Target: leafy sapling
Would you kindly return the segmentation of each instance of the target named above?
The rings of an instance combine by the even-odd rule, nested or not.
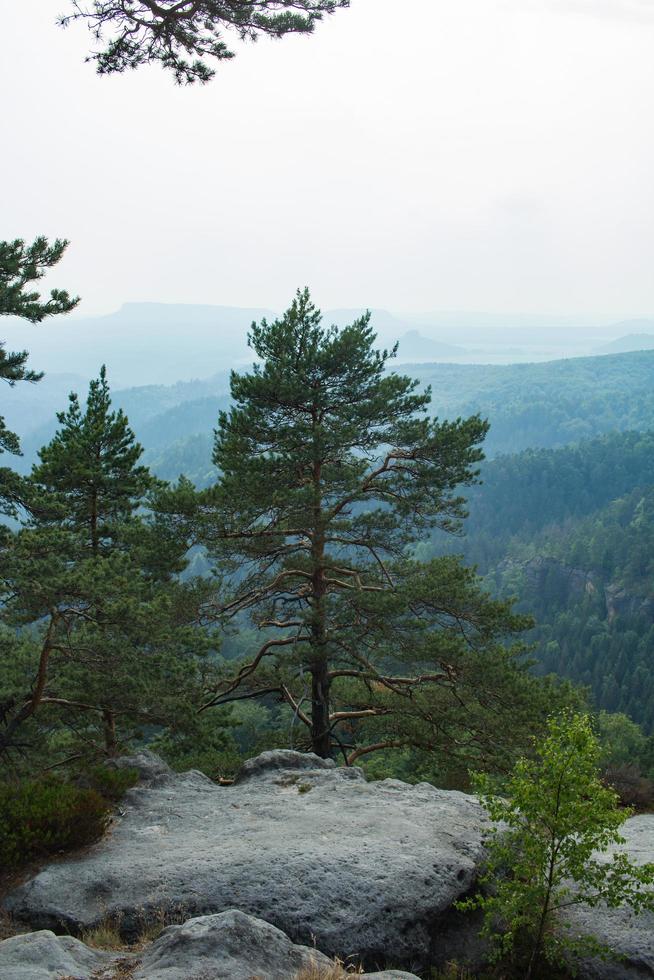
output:
[[[619,830],[631,811],[619,808],[616,794],[601,783],[598,766],[601,750],[587,715],[569,713],[549,718],[545,740],[535,745],[532,757],[520,759],[508,781],[506,797],[495,794],[486,776],[477,778],[478,796],[494,824],[488,844],[488,860],[481,882],[484,890],[458,907],[484,910],[483,935],[490,940],[493,961],[506,961],[526,980],[538,976],[552,976],[552,968],[563,966],[572,971],[578,957],[594,955],[606,958],[612,953],[593,936],[579,934],[566,911],[582,903],[593,908],[602,903],[614,907],[625,905],[638,912],[654,908],[654,864],[635,865],[618,845],[626,843]]]

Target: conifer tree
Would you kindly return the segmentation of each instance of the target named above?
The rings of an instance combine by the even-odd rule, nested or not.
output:
[[[519,649],[507,649],[502,640],[526,624],[504,603],[494,602],[480,591],[476,578],[453,558],[420,563],[411,559],[411,546],[435,527],[456,533],[466,510],[456,488],[475,482],[487,423],[477,416],[443,423],[425,416],[431,393],[417,391],[417,382],[386,370],[394,351],[377,351],[369,314],[341,330],[325,326],[306,289],[280,320],[253,325],[249,341],[259,361],[248,374],[231,373],[232,409],[219,416],[213,459],[222,473],[218,485],[199,498],[194,511],[186,484],[180,490],[187,513],[197,520],[196,538],[208,546],[232,587],[223,609],[226,618],[250,616],[261,636],[250,658],[220,684],[203,707],[276,692],[307,727],[313,752],[330,757],[335,739],[350,762],[373,749],[405,745],[442,746],[447,734],[440,723],[446,705],[470,703],[468,743],[483,743],[485,722],[511,700],[517,713],[524,676],[519,666]],[[374,721],[372,742],[362,725]]]
[[[52,519],[77,533],[95,558],[120,545],[121,532],[155,482],[146,467],[138,464],[143,451],[137,442],[122,410],[112,411],[109,386],[104,365],[98,379],[91,382],[84,413],[76,393],[70,394],[68,411],[57,414],[60,428],[50,443],[39,451],[40,463],[32,471],[32,484],[44,491],[53,509]]]
[[[350,0],[120,0],[71,0],[74,11],[59,18],[62,27],[76,20],[85,21],[94,38],[106,46],[91,54],[87,60],[94,61],[99,74],[122,72],[145,64],[158,63],[172,72],[178,83],[208,82],[216,72],[203,60],[209,58],[219,61],[234,58],[234,52],[223,39],[226,31],[242,41],[253,41],[262,36],[280,38],[290,34],[310,34],[324,15],[349,6]]]
[[[103,741],[105,753],[113,754],[144,725],[155,726],[184,722],[205,683],[203,659],[208,647],[208,635],[197,626],[203,585],[185,586],[177,578],[185,566],[185,543],[142,511],[155,480],[139,462],[141,451],[122,411],[112,411],[105,369],[91,385],[84,412],[76,395],[71,395],[69,409],[58,416],[61,427],[49,445],[43,449],[29,481],[31,515],[24,528],[10,540],[3,555],[4,617],[22,651],[23,672],[4,695],[4,731],[0,737],[0,747],[10,748],[47,705],[92,743]],[[29,683],[29,694],[21,686],[21,678]]]
[[[52,289],[48,300],[42,300],[38,292],[29,288],[30,284],[39,280],[60,261],[68,244],[66,240],[56,240],[51,245],[45,237],[39,237],[29,246],[22,240],[0,241],[0,316],[8,315],[23,318],[32,323],[39,323],[51,316],[70,312],[79,302],[79,298],[70,296],[65,290]],[[28,351],[6,352],[4,342],[0,342],[0,378],[12,386],[20,381],[37,382],[43,375],[27,367]],[[0,468],[0,512],[16,515],[16,507],[22,500],[21,481],[13,471],[7,468]],[[17,435],[6,427],[4,420],[0,415],[0,453],[20,454],[20,447]]]

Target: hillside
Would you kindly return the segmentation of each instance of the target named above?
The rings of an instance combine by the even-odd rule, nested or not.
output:
[[[398,372],[417,378],[422,386],[432,386],[432,412],[441,418],[465,417],[478,411],[492,422],[485,449],[489,457],[527,449],[552,448],[589,439],[613,431],[649,429],[654,417],[654,350],[629,353],[526,364],[499,365],[438,363],[397,365]],[[211,436],[219,411],[228,405],[229,373],[224,371],[204,380],[165,385],[143,386],[114,391],[114,404],[123,408],[147,453],[147,460],[162,477],[177,476],[176,459],[189,458],[195,462],[187,475],[197,483],[205,482],[211,454]],[[38,448],[51,438],[56,426],[54,404],[64,409],[71,380],[67,378],[57,385],[50,378],[47,403],[33,415],[28,397],[39,389],[21,389],[20,410],[6,414],[13,427],[23,436],[24,459],[15,464],[21,471],[29,468]],[[183,443],[190,439],[193,447],[187,451]],[[78,384],[76,389],[83,393],[86,384]],[[50,412],[47,424],[42,420],[45,412]]]
[[[432,413],[442,418],[466,417],[478,411],[490,420],[491,428],[484,447],[489,457],[530,448],[547,448],[563,446],[614,431],[649,429],[654,417],[654,350],[613,356],[581,358],[535,364],[492,365],[416,364],[398,366],[398,370],[418,379],[423,386],[430,385],[432,390]],[[200,452],[200,439],[204,442],[205,458],[198,457],[198,470],[186,474],[198,482],[209,466],[212,424],[198,429],[177,424],[182,408],[172,408],[166,417],[153,417],[149,423],[152,436],[145,439],[137,425],[137,432],[147,449],[157,438],[157,467],[161,475],[170,474],[171,464],[160,436],[154,436],[158,427],[176,433],[176,442],[192,436],[196,453]],[[213,406],[206,400],[193,417],[208,419],[215,410],[214,419],[225,402],[216,398]],[[185,453],[182,444],[169,447],[173,457]]]
[[[443,551],[463,553],[467,562],[475,562],[492,590],[502,595],[518,595],[520,610],[535,615],[538,624],[531,635],[535,656],[542,672],[555,672],[590,688],[598,707],[628,713],[648,731],[654,731],[654,680],[651,669],[654,631],[654,432],[612,433],[587,443],[557,450],[528,451],[490,461],[483,468],[484,484],[468,493],[470,513],[464,538],[437,538],[418,547],[420,557]]]

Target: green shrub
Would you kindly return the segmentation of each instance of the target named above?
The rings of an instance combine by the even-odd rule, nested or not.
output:
[[[120,800],[128,789],[136,785],[139,779],[138,769],[132,768],[119,769],[102,766],[96,766],[88,772],[88,783],[91,789],[95,790],[106,800],[113,802]]]
[[[32,859],[88,844],[98,839],[104,831],[110,812],[107,803],[96,790],[78,788],[70,784],[49,780],[25,780],[11,784],[0,784],[0,867],[8,869],[16,867]]]

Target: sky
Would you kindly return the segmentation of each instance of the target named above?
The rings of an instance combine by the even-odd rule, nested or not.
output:
[[[82,24],[62,30],[54,22],[71,0],[23,0],[0,11],[4,149],[0,164],[0,237],[62,236],[72,243],[51,283],[83,295],[82,314],[108,313],[129,300],[285,308],[297,287],[308,285],[321,307],[379,307],[397,311],[460,310],[554,314],[594,313],[609,319],[654,314],[654,0],[357,0],[319,26],[313,36],[260,41],[239,50],[208,85],[181,88],[157,66],[101,79],[83,59],[93,41]]]

